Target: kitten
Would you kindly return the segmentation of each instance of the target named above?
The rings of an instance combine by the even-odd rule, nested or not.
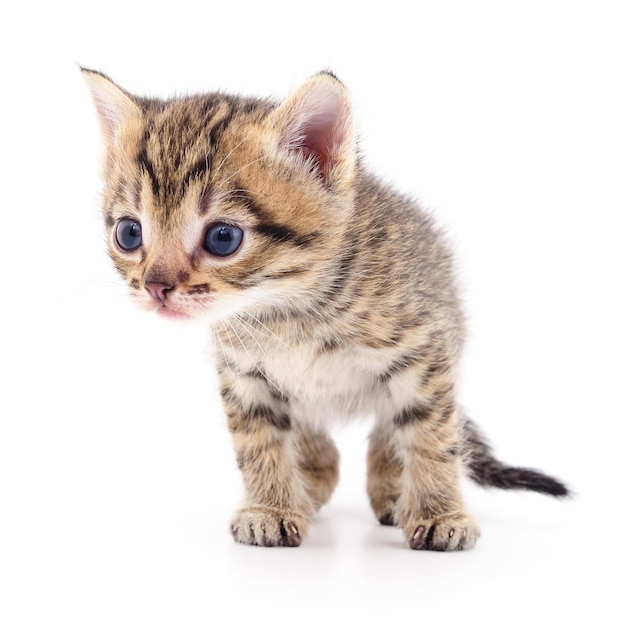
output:
[[[496,460],[474,424],[463,415],[456,398],[457,368],[464,335],[464,322],[449,250],[428,216],[407,198],[390,189],[365,170],[358,154],[349,94],[337,78],[328,72],[315,75],[281,103],[217,93],[161,100],[132,96],[99,72],[82,69],[93,96],[106,145],[103,210],[110,255],[139,306],[173,319],[204,317],[213,325],[220,389],[246,494],[230,526],[236,542],[267,546],[298,546],[307,534],[310,518],[330,497],[338,480],[338,453],[326,429],[335,418],[374,413],[376,423],[369,440],[367,487],[371,505],[380,524],[400,526],[411,549],[460,550],[474,546],[480,530],[465,509],[458,482],[464,472],[481,485],[538,491],[560,497],[569,493],[563,484],[536,471],[509,467]]]

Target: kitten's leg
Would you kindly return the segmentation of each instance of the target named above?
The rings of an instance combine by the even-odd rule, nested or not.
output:
[[[395,523],[402,528],[411,548],[443,551],[460,550],[473,547],[479,537],[479,530],[475,522],[466,512],[460,489],[461,460],[459,453],[459,409],[449,397],[449,387],[441,390],[434,387],[432,395],[423,397],[404,409],[395,416],[395,440],[402,465],[401,495],[395,510]]]
[[[333,441],[324,431],[305,426],[300,429],[300,436],[298,440],[298,461],[308,493],[314,505],[314,511],[317,512],[330,498],[337,484],[339,476],[339,454]]]
[[[372,431],[369,439],[368,462],[367,487],[371,505],[376,517],[382,525],[394,525],[394,510],[401,491],[401,482],[402,464],[393,443],[394,424],[378,424]]]
[[[297,459],[297,433],[281,402],[273,399],[269,404],[263,395],[258,401],[255,397],[250,405],[246,394],[242,400],[231,388],[223,383],[222,394],[235,450],[245,489],[245,499],[243,505],[236,513],[231,523],[231,530],[235,540],[241,543],[265,546],[298,546],[306,535],[313,505],[305,487]]]
[[[234,446],[245,489],[245,497],[243,505],[236,513],[231,523],[232,533],[237,542],[265,546],[298,546],[306,535],[313,506],[304,486],[296,460],[292,432],[283,432],[272,426],[264,426],[255,428],[232,431]]]

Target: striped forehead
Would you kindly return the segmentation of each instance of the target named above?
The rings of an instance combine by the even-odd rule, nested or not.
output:
[[[172,252],[184,254],[191,256],[195,250],[201,246],[203,236],[204,224],[202,219],[196,214],[190,212],[183,216],[183,220],[177,222],[170,228],[170,224],[162,225],[158,215],[153,215],[147,210],[143,210],[140,215],[144,243],[151,254],[155,251],[168,253]]]
[[[168,217],[183,200],[192,183],[199,182],[205,190],[208,180],[213,154],[219,144],[221,136],[234,120],[253,113],[260,104],[254,100],[236,98],[218,94],[173,100],[161,105],[148,115],[136,158],[138,166],[148,181],[158,206]]]

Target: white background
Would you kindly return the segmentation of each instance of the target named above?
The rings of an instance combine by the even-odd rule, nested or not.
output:
[[[132,2],[74,3],[59,1],[1,8],[0,64],[2,83],[0,142],[1,173],[0,624],[21,624],[260,624],[415,623],[450,624],[457,618],[482,624],[615,623],[616,503],[616,235],[618,143],[618,21],[609,2],[348,2]],[[538,466],[567,480],[578,496],[562,503],[533,494],[486,492],[466,483],[468,504],[484,531],[476,550],[455,554],[412,553],[397,530],[376,525],[364,494],[365,423],[335,431],[343,457],[341,485],[300,549],[259,549],[234,545],[226,526],[240,496],[240,483],[216,390],[205,329],[168,324],[134,310],[106,259],[98,210],[100,138],[94,112],[76,64],[105,71],[126,88],[149,96],[217,89],[281,97],[315,71],[331,67],[352,90],[366,161],[397,186],[415,194],[450,232],[458,257],[471,329],[461,380],[462,402],[492,438],[501,457],[516,463]]]

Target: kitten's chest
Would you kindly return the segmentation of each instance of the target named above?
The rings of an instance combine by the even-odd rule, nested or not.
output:
[[[322,418],[355,416],[373,411],[381,392],[376,386],[376,380],[369,362],[363,360],[357,351],[341,349],[325,353],[306,345],[304,349],[293,351],[282,349],[274,351],[263,359],[264,372],[272,384],[279,388],[289,399],[292,409],[298,411],[300,415],[313,419]]]
[[[382,410],[389,401],[389,391],[379,383],[379,374],[389,356],[354,345],[339,347],[325,347],[324,342],[311,338],[301,341],[274,335],[258,336],[254,333],[252,337],[243,336],[234,349],[234,357],[241,371],[256,370],[267,380],[269,385],[277,394],[287,398],[294,417],[316,420],[364,415]]]

